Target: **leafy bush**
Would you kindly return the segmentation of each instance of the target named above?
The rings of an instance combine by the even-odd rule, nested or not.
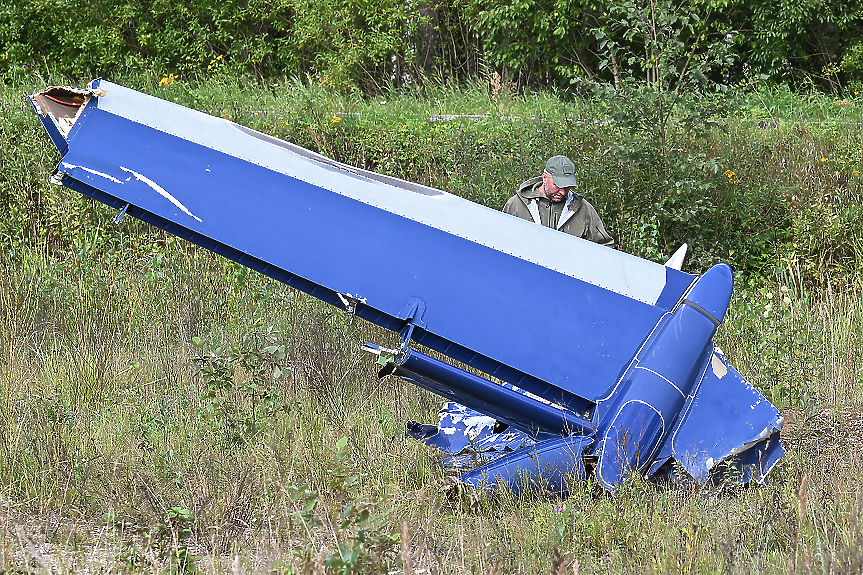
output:
[[[243,336],[241,344],[231,349],[204,350],[204,341],[199,337],[193,337],[192,344],[199,349],[191,358],[196,374],[204,385],[204,391],[201,395],[200,415],[211,424],[221,440],[227,441],[228,445],[241,445],[253,440],[275,416],[287,409],[284,395],[277,384],[285,367],[285,345],[279,343],[279,333],[271,327],[255,328]]]
[[[738,33],[735,39],[743,63],[777,80],[795,84],[800,88],[814,84],[838,94],[842,94],[844,81],[859,81],[863,78],[857,70],[849,69],[843,72],[839,65],[848,49],[860,41],[863,19],[863,7],[858,3],[841,0],[759,0],[743,4],[728,3],[724,6],[716,2],[720,16],[740,24],[733,26],[745,32]]]
[[[392,70],[388,55],[399,54],[404,61],[408,53],[406,42],[418,24],[415,15],[396,2],[371,4],[362,0],[334,0],[323,2],[268,0],[236,0],[183,3],[115,0],[81,5],[67,0],[27,1],[0,9],[0,67],[28,65],[59,70],[76,77],[111,76],[141,69],[168,77],[169,73],[188,75],[217,73],[226,66],[254,74],[261,79],[310,74],[339,89],[349,89],[363,83],[371,87],[387,83]]]
[[[567,88],[573,78],[599,78],[609,80],[629,67],[622,57],[606,68],[592,30],[599,29],[621,43],[628,39],[616,27],[617,13],[641,10],[640,4],[625,0],[600,3],[590,0],[511,0],[454,2],[369,2],[365,0],[235,0],[174,3],[165,1],[111,0],[81,5],[67,0],[26,0],[0,8],[0,73],[9,76],[22,65],[57,70],[69,75],[113,77],[142,69],[166,77],[208,75],[225,66],[267,82],[309,75],[344,92],[360,88],[366,93],[380,93],[390,86],[410,86],[432,77],[465,80],[490,67],[521,86]],[[723,71],[723,81],[732,86],[760,74],[800,87],[817,86],[837,93],[863,79],[855,55],[862,38],[863,8],[843,0],[790,2],[759,1],[746,4],[713,0],[688,0],[675,6],[680,18],[695,21],[700,32],[710,32],[712,39],[729,38],[738,64]],[[701,47],[692,45],[693,53],[697,59]]]

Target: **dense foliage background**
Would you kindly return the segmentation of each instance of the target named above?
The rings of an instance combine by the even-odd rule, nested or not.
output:
[[[225,64],[263,78],[309,76],[344,89],[380,90],[383,86],[417,84],[430,77],[463,79],[491,68],[522,86],[565,88],[585,78],[614,82],[628,75],[648,79],[658,56],[651,41],[663,40],[662,26],[676,28],[688,59],[710,58],[718,42],[727,44],[728,60],[712,74],[729,87],[764,77],[799,88],[815,85],[841,95],[860,88],[863,77],[863,5],[853,0],[654,0],[647,2],[580,0],[382,0],[374,3],[366,0],[199,0],[192,2],[117,0],[81,3],[70,0],[6,0],[0,8],[0,66],[51,66],[79,76],[108,75],[131,70],[147,70],[159,75],[203,73]],[[647,23],[656,37],[651,39],[634,32],[640,22]]]

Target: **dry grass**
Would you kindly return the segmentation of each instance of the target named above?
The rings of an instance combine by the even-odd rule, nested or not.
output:
[[[861,573],[863,558],[861,447],[863,328],[859,253],[858,182],[847,177],[859,164],[859,134],[799,123],[755,130],[743,121],[705,143],[708,157],[736,159],[737,185],[717,171],[715,188],[738,202],[732,228],[747,220],[762,232],[762,206],[788,208],[780,235],[770,230],[729,245],[703,237],[701,258],[738,258],[743,242],[752,247],[740,264],[763,275],[744,277],[718,340],[736,367],[789,416],[783,439],[789,454],[771,475],[771,486],[749,489],[659,486],[635,480],[612,498],[591,482],[575,485],[567,498],[506,493],[443,495],[447,479],[430,451],[404,437],[404,420],[433,421],[441,399],[395,380],[378,381],[372,362],[358,351],[363,340],[393,346],[394,337],[249,271],[126,219],[119,229],[107,229],[108,211],[45,182],[56,159],[40,128],[6,85],[0,103],[0,203],[4,208],[0,297],[0,573],[177,572],[189,553],[200,570],[209,573],[350,572],[338,566],[364,533],[355,571],[434,573],[621,573],[646,572]],[[513,173],[529,171],[548,143],[540,137],[524,144],[521,123],[441,125],[428,132],[425,103],[408,97],[386,108],[377,104],[331,101],[309,89],[295,115],[262,120],[256,109],[292,110],[297,87],[253,97],[239,85],[174,86],[162,95],[207,109],[225,106],[276,135],[305,134],[305,123],[360,105],[355,133],[376,137],[353,143],[342,131],[352,115],[325,134],[343,157],[434,185],[445,175],[452,190],[490,190],[490,203],[509,193]],[[244,425],[262,402],[237,387],[208,396],[210,386],[193,360],[203,350],[221,357],[245,345],[245,335],[270,330],[285,351],[284,372],[270,389],[279,407],[259,428]],[[593,165],[585,164],[585,181],[610,209],[628,216],[654,215],[613,206],[619,190],[609,176],[616,168],[600,125],[566,122],[587,111],[544,95],[507,114],[533,117],[563,142],[577,134]],[[465,158],[448,148],[508,158],[484,178],[452,168]],[[485,110],[484,95],[440,94],[440,111],[467,110],[464,97]],[[412,139],[389,155],[393,126],[409,114]],[[658,225],[621,230],[658,251]],[[247,381],[251,371],[237,368],[235,383]],[[34,77],[26,93],[46,83]]]
[[[754,352],[742,370],[784,407],[790,421],[782,437],[789,455],[773,473],[770,487],[747,489],[682,488],[634,482],[613,498],[591,483],[576,485],[568,498],[479,494],[450,498],[440,492],[447,480],[427,449],[403,437],[404,419],[432,420],[440,400],[395,380],[377,381],[371,361],[360,356],[359,345],[364,340],[387,342],[392,337],[255,274],[237,275],[237,268],[191,247],[169,242],[132,261],[88,260],[89,275],[80,273],[82,262],[32,254],[0,275],[8,295],[12,285],[24,295],[3,299],[2,331],[16,334],[4,348],[3,397],[0,402],[3,554],[0,569],[10,572],[176,571],[177,549],[193,554],[201,571],[225,573],[314,572],[362,530],[379,541],[377,567],[372,547],[364,547],[365,572],[400,570],[407,557],[415,573],[542,573],[578,567],[579,572],[855,572],[861,560],[861,413],[857,366],[858,298],[813,300],[795,292],[788,313],[765,319],[766,288],[739,295],[723,331],[722,345],[738,355]],[[217,422],[200,416],[205,386],[191,362],[190,338],[200,334],[206,346],[239,345],[245,332],[273,325],[287,350],[286,375],[278,381],[278,395],[288,408],[269,421],[260,434],[231,442]],[[174,507],[191,511],[190,537],[183,543],[168,515]],[[759,342],[775,332],[784,343],[778,355],[765,354]],[[814,352],[820,370],[800,372],[792,359]],[[352,519],[346,504],[369,511],[369,523]],[[318,503],[310,514],[302,515],[305,488]],[[348,438],[344,451],[334,449],[340,437]]]

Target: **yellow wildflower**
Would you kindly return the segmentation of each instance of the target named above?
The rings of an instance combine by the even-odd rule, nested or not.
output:
[[[859,176],[859,172],[858,170],[854,170],[852,173],[854,177],[855,177]]]
[[[823,162],[828,162],[828,158],[824,157],[822,157],[821,160]]]
[[[332,119],[332,123],[336,123],[340,122],[341,118],[339,116],[335,115],[333,115]]]

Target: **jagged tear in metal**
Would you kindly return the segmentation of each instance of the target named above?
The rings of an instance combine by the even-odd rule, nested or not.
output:
[[[33,108],[62,156],[53,180],[128,214],[274,278],[402,336],[401,350],[365,346],[379,356],[382,376],[392,374],[449,399],[437,426],[408,422],[408,434],[444,453],[444,463],[460,471],[468,484],[564,491],[568,481],[592,474],[611,491],[632,473],[702,481],[761,482],[784,453],[778,439],[783,416],[730,365],[712,339],[728,308],[733,282],[730,267],[720,263],[698,277],[680,271],[684,248],[664,266],[535,225],[438,190],[347,166],[270,136],[109,82],[96,80],[87,88],[52,87],[31,96]],[[479,376],[411,348],[416,343],[484,374]]]

